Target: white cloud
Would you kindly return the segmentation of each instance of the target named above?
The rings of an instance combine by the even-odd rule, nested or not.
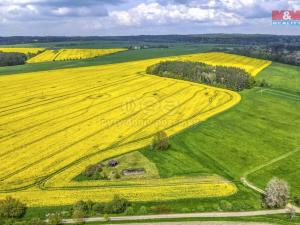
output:
[[[218,24],[223,26],[241,24],[241,18],[237,15],[219,10],[200,8],[202,7],[189,6],[182,4],[172,4],[162,5],[158,3],[150,3],[148,4],[142,3],[128,10],[115,11],[109,12],[109,17],[119,25],[132,26],[140,25],[144,23],[160,24],[175,23],[186,22],[207,23],[211,23]]]
[[[78,7],[74,8],[66,7],[57,7],[59,8],[55,8],[50,11],[53,14],[59,16],[88,16],[93,14],[93,9],[92,9],[85,7]]]
[[[0,15],[1,33],[14,31],[14,34],[22,35],[24,31],[43,34],[52,31],[59,32],[63,31],[62,35],[70,33],[75,25],[78,29],[78,34],[81,35],[83,30],[85,35],[94,34],[103,34],[103,32],[117,31],[119,35],[123,31],[129,32],[133,34],[141,33],[145,30],[150,33],[180,33],[185,32],[194,33],[203,32],[206,28],[212,32],[222,32],[232,26],[236,30],[241,29],[241,32],[247,32],[247,30],[242,30],[244,26],[251,26],[259,32],[264,31],[262,27],[270,25],[271,15],[271,11],[275,9],[300,9],[300,0],[188,0],[0,0]]]

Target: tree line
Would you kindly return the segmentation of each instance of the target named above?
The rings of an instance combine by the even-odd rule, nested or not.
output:
[[[251,34],[196,34],[194,35],[150,35],[128,36],[105,36],[101,37],[97,36],[82,37],[78,36],[71,37],[57,36],[22,36],[4,37],[0,37],[0,44],[4,44],[9,45],[13,44],[36,43],[61,42],[88,41],[107,41],[125,44],[126,43],[134,44],[153,43],[183,43],[200,44],[243,45],[256,45],[279,44],[287,44],[292,46],[300,44],[300,36],[292,35],[273,35]]]
[[[279,48],[263,47],[251,47],[247,48],[244,48],[236,49],[230,52],[232,53],[241,55],[251,57],[268,60],[292,65],[300,66],[300,51],[297,51]]]
[[[278,62],[293,65],[300,66],[300,45],[291,45],[273,44],[269,44],[271,45],[263,46],[240,47],[218,47],[213,49],[212,51],[221,52],[225,52],[233,54],[236,54],[244,56],[256,58]]]
[[[199,62],[185,61],[165,61],[148,67],[146,71],[147,73],[164,77],[186,80],[199,83],[207,84],[213,86],[220,87],[236,91],[240,91],[251,88],[255,85],[255,80],[249,73],[242,69],[233,67],[217,66],[213,66],[203,63]]]

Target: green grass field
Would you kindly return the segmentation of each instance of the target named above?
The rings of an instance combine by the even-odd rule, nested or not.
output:
[[[159,171],[162,177],[167,177],[177,175],[190,175],[202,173],[217,173],[236,181],[253,169],[267,163],[271,160],[296,149],[300,147],[300,137],[299,102],[300,98],[299,93],[300,89],[298,85],[299,68],[282,64],[274,63],[258,75],[258,79],[264,79],[272,85],[270,89],[256,88],[241,92],[242,100],[238,105],[231,109],[177,135],[171,139],[171,149],[165,152],[152,152],[145,150],[141,152],[157,165]],[[263,188],[268,180],[275,176],[285,179],[290,183],[292,193],[295,195],[300,195],[300,187],[299,189],[300,177],[296,175],[299,171],[300,154],[296,153],[283,160],[248,175],[251,181]]]

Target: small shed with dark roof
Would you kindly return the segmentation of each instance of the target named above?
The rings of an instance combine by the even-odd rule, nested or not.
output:
[[[109,168],[110,167],[114,167],[118,165],[118,161],[116,160],[110,160],[108,163]]]

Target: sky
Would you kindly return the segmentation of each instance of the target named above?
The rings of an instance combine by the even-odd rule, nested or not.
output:
[[[271,19],[272,10],[300,10],[300,0],[143,0],[32,0],[0,0],[0,36],[12,36],[19,35],[30,36],[44,36],[48,35],[57,36],[89,36],[93,35],[102,36],[161,34],[192,34],[215,33],[247,33],[300,35],[300,26],[272,26]]]

